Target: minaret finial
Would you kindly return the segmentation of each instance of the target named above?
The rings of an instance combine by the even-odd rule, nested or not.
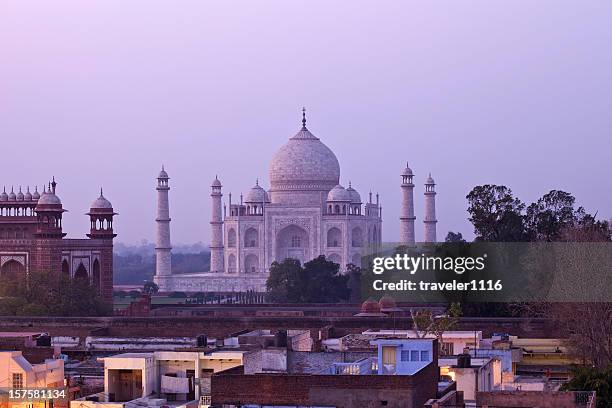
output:
[[[304,106],[302,109],[302,122],[303,128],[305,131],[306,127],[306,109]]]
[[[258,182],[258,178],[256,178],[256,186],[259,186]]]

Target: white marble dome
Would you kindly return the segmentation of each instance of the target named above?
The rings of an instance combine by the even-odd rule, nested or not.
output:
[[[267,192],[256,182],[256,185],[247,193],[245,201],[247,203],[260,203],[265,202],[266,204],[269,200]]]
[[[293,191],[300,190],[318,191],[323,190],[328,191],[339,184],[340,174],[340,165],[334,153],[304,126],[301,130],[276,152],[270,164],[269,173],[271,188],[272,192],[287,190]]]
[[[168,173],[165,170],[164,166],[162,166],[162,168],[158,176],[158,179],[169,179]]]
[[[352,187],[350,183],[349,182],[349,186],[346,190],[349,194],[351,203],[360,204],[361,204],[361,198],[359,193],[353,188]]]
[[[340,185],[336,185],[329,193],[327,197],[327,201],[330,202],[350,202],[351,200],[351,196],[349,192],[342,186]]]

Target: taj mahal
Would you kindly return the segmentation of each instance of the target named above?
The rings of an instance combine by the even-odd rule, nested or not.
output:
[[[274,154],[269,166],[269,190],[264,189],[257,180],[247,194],[235,203],[230,193],[223,203],[223,185],[217,176],[211,184],[211,202],[210,271],[186,274],[172,274],[171,253],[169,195],[169,175],[163,167],[157,178],[157,212],[156,269],[154,280],[161,291],[216,292],[264,291],[270,265],[275,261],[293,258],[303,263],[321,255],[340,265],[341,271],[345,271],[350,263],[359,267],[366,248],[380,244],[382,235],[382,208],[378,194],[369,193],[365,202],[349,181],[347,188],[340,185],[340,164],[334,152],[306,128],[306,114],[302,111],[302,128]],[[407,165],[401,173],[400,242],[407,245],[415,244],[414,186],[412,170]],[[424,219],[424,241],[436,242],[435,184],[430,174],[424,185],[425,214]]]

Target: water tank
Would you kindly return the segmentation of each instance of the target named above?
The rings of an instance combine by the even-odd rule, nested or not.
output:
[[[51,345],[51,338],[47,333],[43,334],[36,339],[36,345],[39,347],[50,347]]]
[[[206,335],[202,334],[196,337],[196,341],[197,347],[207,347],[207,342],[208,340]]]
[[[460,368],[470,368],[471,366],[471,356],[469,353],[469,351],[467,352],[464,351],[464,353],[459,355],[457,359],[457,367]]]
[[[278,347],[287,347],[287,331],[285,330],[278,330],[275,335],[275,346]]]

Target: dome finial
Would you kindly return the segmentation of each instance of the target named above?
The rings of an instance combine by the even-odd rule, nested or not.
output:
[[[103,189],[101,186],[100,191],[100,197],[103,197]]]
[[[302,109],[302,125],[303,125],[302,129],[305,130],[306,130],[306,109],[304,106]]]

